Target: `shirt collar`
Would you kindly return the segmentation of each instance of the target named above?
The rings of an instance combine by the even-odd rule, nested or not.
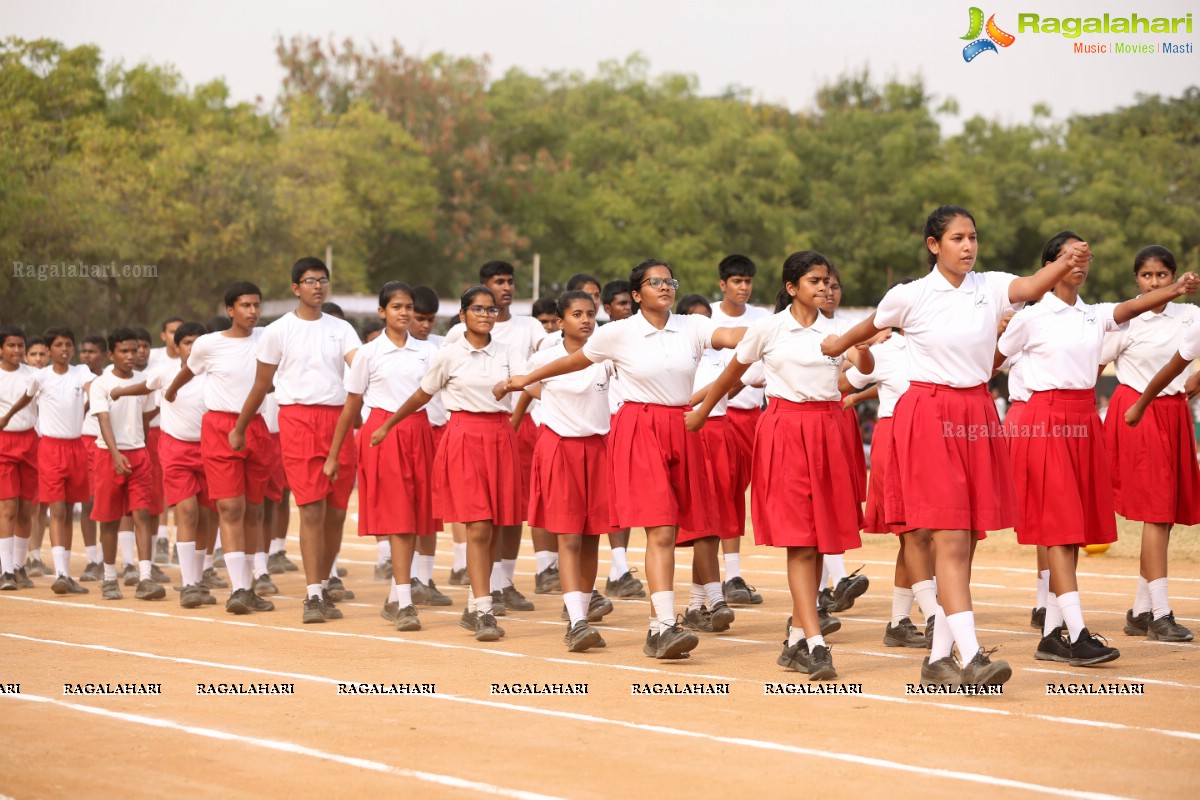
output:
[[[495,354],[497,342],[493,335],[488,344],[482,348],[474,348],[467,339],[465,334],[453,343],[470,353],[480,352],[491,356]]]
[[[822,313],[818,312],[817,317],[813,324],[806,328],[792,315],[789,307],[784,308],[779,314],[783,321],[785,328],[790,331],[811,331],[817,333],[832,333],[835,320],[825,317]]]
[[[414,338],[411,334],[407,336],[405,344],[402,348],[395,345],[385,332],[377,338],[382,341],[377,346],[381,354],[395,351],[406,350],[414,351],[418,349]],[[465,335],[462,340],[465,341]]]
[[[681,331],[683,327],[683,322],[679,315],[672,313],[669,314],[666,324],[661,330],[652,325],[644,316],[640,311],[631,318],[639,333],[644,336],[648,336],[666,331],[675,332]]]
[[[931,270],[927,279],[931,288],[935,291],[956,291],[966,293],[973,293],[975,290],[975,277],[977,273],[973,271],[966,274],[960,286],[954,287],[935,266]]]
[[[1045,305],[1047,309],[1050,313],[1058,313],[1062,311],[1070,309],[1082,312],[1087,310],[1088,306],[1078,295],[1074,306],[1069,306],[1052,292],[1047,292],[1044,296],[1040,303]]]
[[[1178,315],[1178,308],[1176,303],[1172,302],[1168,302],[1162,315],[1154,313],[1153,309],[1142,312],[1139,316],[1140,320],[1149,321],[1159,317],[1173,318]]]

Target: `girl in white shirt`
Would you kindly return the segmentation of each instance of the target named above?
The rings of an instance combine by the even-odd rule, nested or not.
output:
[[[1167,303],[1131,319],[1127,331],[1107,335],[1101,363],[1115,362],[1118,381],[1104,424],[1116,511],[1127,519],[1142,521],[1141,560],[1133,608],[1127,611],[1124,633],[1164,641],[1192,641],[1192,631],[1174,622],[1168,594],[1168,548],[1172,526],[1200,524],[1200,470],[1197,466],[1193,421],[1186,398],[1195,392],[1194,381],[1186,383],[1179,370],[1142,411],[1148,413],[1145,423],[1134,427],[1125,423],[1125,417],[1158,371],[1172,361],[1185,335],[1200,327],[1200,307],[1187,303]],[[1160,245],[1145,247],[1134,258],[1134,276],[1140,293],[1146,293],[1174,282],[1178,266],[1172,253]]]
[[[496,387],[496,395],[519,390],[536,381],[584,369],[593,363],[612,359],[620,374],[624,400],[609,438],[609,475],[616,526],[647,529],[647,573],[653,611],[643,653],[658,659],[682,658],[699,643],[697,637],[677,624],[674,597],[674,549],[679,526],[701,533],[709,530],[710,508],[707,471],[700,439],[686,429],[684,419],[698,362],[706,348],[730,348],[740,341],[745,328],[716,328],[708,318],[671,314],[678,285],[668,264],[652,258],[635,266],[630,275],[631,295],[640,308],[635,316],[601,327],[582,349],[526,375],[518,375]]]
[[[417,389],[370,437],[371,447],[379,447],[393,428],[427,404],[440,391],[446,408],[451,414],[446,433],[434,457],[432,471],[433,515],[445,521],[466,523],[468,543],[467,569],[471,579],[470,600],[459,624],[474,632],[477,641],[496,641],[505,634],[495,621],[489,583],[492,568],[495,527],[521,524],[524,515],[516,435],[511,425],[511,401],[493,398],[492,387],[525,368],[525,358],[490,336],[498,311],[492,291],[477,285],[462,294],[460,320],[466,325],[463,337],[437,350]]]
[[[764,362],[768,408],[757,425],[751,476],[751,511],[756,543],[787,548],[788,577],[793,599],[793,619],[799,626],[789,625],[788,638],[777,664],[809,674],[809,680],[832,680],[838,676],[821,632],[816,603],[822,553],[838,553],[860,545],[861,509],[856,500],[854,479],[843,466],[853,462],[844,433],[838,379],[844,359],[822,355],[821,342],[847,328],[820,313],[830,283],[830,262],[815,250],[793,253],[785,261],[774,315],[751,325],[737,349],[736,356],[709,390],[704,402],[688,416],[687,424],[693,431],[704,424],[710,412],[756,360]],[[847,358],[869,372],[875,364],[868,350],[854,350]]]
[[[1089,254],[1082,242],[1066,249],[1058,261],[1029,277],[993,272],[974,272],[979,245],[973,216],[960,206],[942,206],[931,213],[924,226],[930,273],[925,277],[889,290],[873,315],[824,348],[826,355],[835,355],[889,327],[903,327],[910,356],[910,388],[897,404],[893,425],[895,447],[888,465],[901,486],[887,510],[888,522],[932,530],[940,601],[947,618],[936,622],[931,653],[922,668],[922,683],[999,685],[1011,678],[1011,666],[979,648],[971,602],[970,577],[974,532],[1010,528],[1016,521],[1016,499],[1007,447],[1002,438],[998,414],[986,385],[992,374],[999,323],[1006,309],[1039,298]],[[961,669],[950,654],[955,642],[967,664]]]
[[[1084,623],[1076,575],[1078,549],[1081,545],[1111,543],[1117,539],[1107,458],[1100,421],[1096,410],[1094,390],[1105,333],[1123,329],[1132,317],[1197,289],[1197,277],[1189,273],[1173,284],[1118,304],[1084,304],[1078,292],[1088,276],[1091,259],[1076,263],[1041,302],[1016,314],[999,340],[997,359],[1024,353],[1023,377],[1031,395],[1021,415],[1030,433],[1013,441],[1013,461],[1020,511],[1019,542],[1046,546],[1050,573],[1050,586],[1043,634],[1034,657],[1081,667],[1114,661],[1121,653],[1090,633]],[[1080,236],[1065,230],[1046,243],[1042,262],[1052,264],[1066,248],[1082,243]]]

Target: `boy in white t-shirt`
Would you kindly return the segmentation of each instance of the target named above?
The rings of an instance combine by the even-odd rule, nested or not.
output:
[[[79,582],[101,581],[103,576],[102,556],[98,542],[98,532],[96,523],[91,517],[94,478],[93,473],[95,443],[99,433],[99,427],[95,417],[86,414],[87,393],[85,388],[84,396],[85,404],[85,415],[82,427],[82,440],[87,457],[89,495],[86,502],[81,505],[80,525],[88,563],[80,575]],[[107,358],[107,343],[103,336],[91,335],[83,338],[79,351],[80,363],[89,370],[94,378],[102,374]]]
[[[36,370],[24,363],[26,339],[23,329],[11,325],[0,328],[0,566],[0,590],[13,590],[33,587],[25,572],[25,560],[29,545],[30,523],[37,496],[37,450],[36,413],[34,408],[14,409],[31,385]]]

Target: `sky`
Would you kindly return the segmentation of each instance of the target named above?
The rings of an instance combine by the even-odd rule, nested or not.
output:
[[[1200,2],[1183,0],[967,0],[821,2],[770,0],[640,0],[492,0],[343,0],[337,4],[307,0],[213,0],[204,3],[139,0],[0,2],[0,31],[5,36],[55,39],[68,45],[97,44],[106,60],[174,65],[191,87],[222,77],[236,100],[272,102],[284,76],[273,53],[277,39],[301,35],[389,46],[396,39],[408,53],[489,57],[494,78],[515,67],[533,74],[562,70],[595,74],[598,64],[639,52],[648,57],[653,75],[671,72],[697,76],[702,94],[716,94],[732,84],[749,90],[753,99],[782,104],[796,111],[812,108],[818,87],[866,67],[875,80],[921,78],[937,103],[953,97],[960,112],[940,119],[947,135],[957,132],[965,119],[979,115],[1010,125],[1030,120],[1035,103],[1048,106],[1054,118],[1107,111],[1133,103],[1138,93],[1176,96],[1200,81]],[[1040,18],[1102,17],[1106,13],[1113,17],[1180,17],[1193,13],[1193,33],[1084,35],[1073,40],[1056,33],[1020,31],[1018,15],[1036,14]],[[986,50],[969,63],[963,57],[973,4],[1015,38],[1009,46]],[[1148,44],[1158,48],[1162,42],[1191,46],[1192,54],[1073,53],[1073,45]]]

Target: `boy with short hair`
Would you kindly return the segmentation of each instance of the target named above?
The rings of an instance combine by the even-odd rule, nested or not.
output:
[[[101,581],[103,576],[102,557],[98,543],[97,523],[91,518],[94,477],[93,473],[95,442],[99,435],[99,427],[96,418],[86,413],[87,392],[85,387],[84,397],[85,409],[81,438],[87,459],[89,497],[81,506],[80,523],[88,563],[79,578],[79,582]],[[81,365],[87,367],[93,378],[103,373],[106,359],[107,343],[103,336],[89,335],[83,339],[79,349]]]
[[[24,566],[29,544],[30,522],[37,495],[37,452],[36,413],[33,407],[18,409],[14,408],[27,393],[37,371],[24,362],[26,342],[24,331],[17,325],[0,326],[0,590],[8,591],[33,587]]]

